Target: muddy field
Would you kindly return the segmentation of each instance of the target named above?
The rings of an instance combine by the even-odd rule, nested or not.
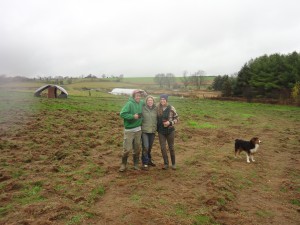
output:
[[[117,113],[126,101],[125,97],[71,97],[67,99],[37,99],[22,93],[1,94],[0,145],[0,224],[113,224],[152,225],[225,224],[229,225],[242,224],[300,224],[300,108],[295,107],[203,100],[190,100],[170,97],[170,103],[176,107],[180,117],[180,122],[177,126],[175,144],[178,170],[161,170],[162,159],[157,138],[153,151],[153,157],[157,167],[151,167],[149,171],[133,171],[131,158],[129,162],[129,169],[124,173],[117,172],[121,161],[120,154],[122,150],[123,124]],[[240,158],[234,158],[233,143],[236,138],[250,139],[254,136],[260,137],[262,143],[253,163],[248,164],[243,153]]]

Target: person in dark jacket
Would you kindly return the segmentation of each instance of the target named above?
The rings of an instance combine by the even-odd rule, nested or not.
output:
[[[145,103],[146,103],[143,107],[142,113],[143,117],[142,128],[142,158],[143,168],[148,170],[148,166],[155,166],[152,159],[151,152],[151,151],[155,137],[155,134],[157,130],[157,108],[155,104],[154,97],[150,95],[149,94],[146,98]]]
[[[168,146],[171,158],[172,165],[172,169],[176,170],[175,154],[174,145],[175,133],[175,129],[174,125],[177,123],[179,118],[177,113],[174,107],[168,104],[168,95],[164,94],[160,95],[160,102],[157,109],[158,114],[158,119],[157,128],[160,146],[161,147],[161,151],[164,163],[163,169],[165,169],[165,170],[169,168],[169,161],[167,151],[166,144],[167,142]]]
[[[139,170],[139,158],[141,142],[141,138],[142,130],[141,132],[142,116],[142,107],[144,103],[141,98],[142,91],[138,90],[134,90],[132,94],[128,101],[122,109],[120,113],[121,118],[123,118],[124,122],[124,137],[122,157],[122,161],[121,166],[119,170],[121,172],[125,171],[127,166],[127,160],[130,152],[132,151],[134,166],[134,170]]]

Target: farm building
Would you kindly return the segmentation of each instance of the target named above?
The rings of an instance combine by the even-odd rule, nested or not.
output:
[[[133,89],[119,88],[115,88],[110,92],[109,92],[110,94],[117,95],[132,95],[133,91],[137,89]],[[144,90],[140,90],[145,97],[147,94]]]
[[[47,97],[50,98],[67,98],[68,94],[68,92],[63,88],[57,85],[51,85],[47,84],[49,85],[45,85],[39,88],[35,91],[34,96],[39,97],[41,97],[41,93],[45,90],[47,89],[48,91]],[[59,89],[60,93],[59,96],[57,93]]]

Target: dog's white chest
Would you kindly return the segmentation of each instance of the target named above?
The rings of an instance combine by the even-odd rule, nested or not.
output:
[[[250,150],[251,153],[255,153],[258,149],[259,148],[259,144],[255,144],[255,148],[251,149]]]

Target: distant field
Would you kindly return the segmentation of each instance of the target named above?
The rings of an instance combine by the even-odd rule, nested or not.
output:
[[[126,78],[126,77],[120,82],[115,82],[113,78],[101,79],[84,79],[80,78],[71,80],[73,82],[69,84],[65,79],[63,84],[58,84],[67,90],[70,95],[87,96],[91,93],[95,97],[100,97],[112,90],[114,88],[126,88],[151,90],[154,92],[160,91],[160,86],[153,81],[154,77],[142,77]],[[45,81],[35,80],[30,81],[22,82],[14,82],[0,83],[0,88],[12,91],[21,91],[34,93],[36,89],[46,84],[52,84]],[[213,81],[214,77],[212,76],[206,76],[204,80],[206,83],[206,85],[201,87],[201,91],[205,90],[209,84]],[[176,81],[179,85],[181,82],[181,77],[176,77]],[[187,90],[196,89],[193,87],[189,86]],[[181,91],[185,92],[186,90],[181,88]],[[167,91],[172,91],[171,89]]]

